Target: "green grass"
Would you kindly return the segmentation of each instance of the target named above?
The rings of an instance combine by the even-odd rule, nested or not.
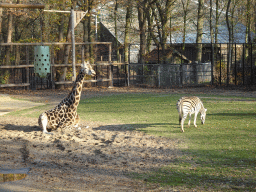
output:
[[[180,190],[187,189],[221,191],[256,191],[256,152],[255,148],[256,144],[256,104],[255,99],[249,98],[227,97],[205,95],[201,95],[204,105],[207,109],[206,125],[201,125],[199,115],[197,121],[198,128],[184,126],[185,132],[181,133],[178,123],[178,113],[176,107],[176,102],[183,95],[143,94],[122,94],[116,95],[98,97],[82,100],[78,108],[78,113],[82,119],[107,123],[112,124],[121,124],[130,129],[138,130],[155,135],[181,139],[185,142],[179,147],[184,154],[179,157],[171,164],[163,167],[157,171],[148,172],[144,174],[133,173],[129,175],[136,179],[143,179],[150,183],[157,183],[164,186],[173,187]],[[33,108],[33,113],[28,113],[32,117],[38,117],[42,109],[48,106]],[[187,125],[188,118],[185,122]],[[15,116],[15,113],[10,114]]]

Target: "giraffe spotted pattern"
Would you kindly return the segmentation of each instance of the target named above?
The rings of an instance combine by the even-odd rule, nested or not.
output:
[[[94,71],[89,63],[84,63],[77,77],[71,92],[70,92],[68,96],[61,101],[55,108],[42,113],[39,117],[38,122],[39,125],[42,129],[44,133],[48,133],[49,130],[53,130],[55,129],[62,128],[77,127],[79,123],[79,117],[77,113],[77,108],[79,104],[80,100],[83,83],[83,82],[85,75],[89,75],[93,76],[95,75],[95,71]]]

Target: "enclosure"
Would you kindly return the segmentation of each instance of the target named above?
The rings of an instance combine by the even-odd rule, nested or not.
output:
[[[170,44],[168,49],[164,52],[157,46],[152,46],[152,51],[146,55],[143,62],[138,57],[138,53],[130,46],[130,63],[118,63],[115,53],[110,42],[98,42],[96,43],[76,43],[76,61],[77,73],[81,63],[85,60],[92,60],[92,64],[97,74],[93,79],[86,77],[85,82],[85,86],[128,86],[159,87],[166,88],[187,86],[210,85],[236,85],[240,86],[255,85],[256,81],[256,62],[255,58],[256,52],[256,44],[203,44],[202,59],[202,63],[195,62],[196,44],[190,44],[183,48],[181,44]],[[29,87],[30,89],[49,88],[54,88],[58,85],[63,84],[67,85],[72,84],[72,74],[71,55],[67,64],[62,63],[63,54],[60,49],[71,44],[67,43],[45,43],[43,44],[50,47],[51,63],[51,71],[46,78],[42,78],[34,73],[34,47],[42,44],[38,43],[13,43],[9,44],[5,43],[0,45],[0,60],[1,64],[0,87],[7,87],[16,86]],[[63,68],[67,68],[65,81],[58,82],[57,80],[62,72]],[[92,56],[88,55],[89,50],[93,50]]]

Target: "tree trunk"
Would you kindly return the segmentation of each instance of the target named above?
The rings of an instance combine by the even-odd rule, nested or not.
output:
[[[7,43],[11,43],[12,41],[13,25],[13,16],[12,9],[10,9],[10,11],[8,15],[7,33]],[[6,46],[6,60],[5,65],[9,65],[11,64],[10,62],[11,46]]]
[[[65,45],[63,55],[63,62],[61,63],[65,64],[68,64],[69,54],[71,49],[71,45]],[[69,21],[67,34],[66,38],[66,42],[71,42],[71,14],[70,17]],[[59,81],[65,81],[66,77],[67,67],[62,67],[61,70],[61,74],[59,78]],[[61,85],[57,86],[57,88],[63,89],[64,87],[64,85]]]
[[[251,5],[252,7],[251,2],[251,0],[247,0],[246,7],[246,37],[245,42],[247,43],[251,43],[251,34],[250,36],[251,30]]]
[[[228,30],[229,36],[228,50],[226,51],[228,51],[227,60],[227,86],[229,83],[229,71],[231,59],[231,48],[232,38],[232,34],[230,25],[229,20],[229,10],[231,2],[231,0],[228,0],[228,2],[226,12],[226,22]]]
[[[213,86],[214,82],[214,78],[213,67],[215,62],[214,57],[215,56],[214,51],[214,45],[213,47],[214,39],[213,25],[212,21],[213,17],[213,0],[210,0],[210,29],[211,45],[211,83]]]
[[[140,39],[140,44],[139,59],[139,63],[144,63],[144,56],[146,52],[146,17],[144,11],[141,6],[143,6],[139,4],[137,8],[138,8],[138,17],[139,23]],[[145,6],[145,4],[142,5]]]
[[[186,24],[187,20],[187,16],[189,3],[190,0],[186,0],[186,2],[183,1],[185,0],[180,1],[182,2],[183,12],[184,13],[183,18],[183,43],[182,50],[185,51],[185,47],[186,33],[186,29],[187,25]]]
[[[87,23],[88,35],[88,40],[89,44],[91,42],[93,42],[93,37],[92,22],[92,12],[91,14],[93,7],[92,8],[93,2],[93,0],[88,0],[88,14],[89,14]],[[90,61],[91,64],[94,63],[94,54],[93,45],[89,45],[89,49]]]
[[[216,0],[216,8],[215,13],[216,17],[215,15],[216,19],[215,24],[215,36],[214,34],[215,38],[215,44],[218,43],[218,31],[219,17],[219,0]]]
[[[121,60],[119,61],[119,53],[120,55],[119,51],[118,38],[118,33],[117,20],[118,6],[118,0],[116,0],[115,3],[114,17],[115,29],[115,38],[116,36],[115,40],[116,39],[115,44],[116,54],[117,62],[119,62],[117,61],[121,62]]]
[[[3,10],[4,9],[0,8],[0,42],[1,44],[3,39],[2,28],[2,20]]]
[[[130,28],[131,24],[132,10],[132,6],[130,5],[131,6],[127,6],[126,19],[125,30],[124,45],[124,59],[125,63],[128,63],[129,61],[129,51],[130,35]]]
[[[196,63],[201,63],[202,59],[202,44],[203,30],[204,20],[203,16],[204,0],[198,0],[198,11],[197,26],[197,30],[196,47]],[[194,80],[195,84],[198,84],[198,80],[197,65],[194,65],[193,72],[194,70]]]
[[[204,0],[199,0],[198,3],[199,1],[198,8],[198,12],[197,29],[197,35],[196,42],[197,46],[196,61],[199,63],[201,63],[202,55],[202,45],[203,29],[204,19],[203,14],[203,10]]]

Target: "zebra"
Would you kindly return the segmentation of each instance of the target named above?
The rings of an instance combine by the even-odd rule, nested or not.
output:
[[[179,123],[181,126],[181,131],[184,132],[183,125],[186,118],[189,113],[189,117],[188,126],[190,126],[191,114],[194,114],[195,112],[194,119],[194,126],[197,127],[196,122],[197,114],[200,113],[201,115],[201,123],[203,124],[205,123],[206,113],[207,109],[205,109],[202,102],[199,98],[195,96],[190,96],[192,97],[182,97],[178,100],[177,105],[177,109],[179,113]]]

